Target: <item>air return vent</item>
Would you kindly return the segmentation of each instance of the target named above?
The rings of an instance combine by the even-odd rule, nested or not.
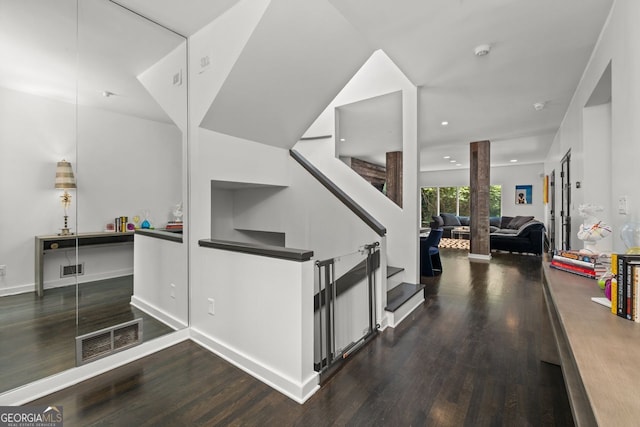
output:
[[[81,264],[71,265],[61,265],[60,268],[60,277],[63,278],[71,276],[82,275],[84,274],[84,263],[79,263]]]
[[[143,339],[142,317],[134,320],[76,337],[76,365],[79,366],[134,346],[140,344]]]

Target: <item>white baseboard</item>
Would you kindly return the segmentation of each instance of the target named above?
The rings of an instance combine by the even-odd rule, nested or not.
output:
[[[157,307],[134,295],[131,298],[130,304],[142,311],[158,320],[176,330],[182,329],[188,327],[187,323],[177,318],[163,310]]]
[[[489,262],[491,259],[491,254],[487,255],[470,253],[468,254],[468,258],[470,261],[474,261]]]
[[[110,356],[42,379],[4,393],[0,394],[0,406],[15,406],[22,405],[73,385],[151,354],[189,339],[189,330],[186,329],[159,337],[122,352]]]
[[[126,276],[133,275],[133,268],[126,269],[116,270],[95,274],[78,276],[78,283],[84,283],[109,279]],[[35,292],[35,284],[33,283],[4,288],[0,288],[0,297],[25,293]],[[44,290],[75,285],[75,279],[71,278],[63,278],[44,282]]]
[[[311,397],[319,388],[319,376],[315,372],[302,382],[298,382],[279,373],[262,364],[262,363],[212,338],[192,327],[190,330],[192,340],[232,364],[295,401],[301,404]]]

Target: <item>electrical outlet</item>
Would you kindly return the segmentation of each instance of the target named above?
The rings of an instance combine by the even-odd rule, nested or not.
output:
[[[7,268],[7,266],[5,265],[0,265],[0,277],[2,277],[6,276]]]
[[[623,215],[627,215],[628,213],[628,199],[626,195],[624,195],[619,197],[618,204],[618,213]]]
[[[212,298],[208,298],[208,314],[213,315],[211,316],[215,315],[215,300]]]
[[[200,74],[204,72],[209,68],[211,64],[211,60],[209,55],[206,54],[200,57],[200,68],[199,72]]]
[[[181,68],[178,72],[174,73],[172,77],[172,81],[174,86],[180,86],[182,83],[182,71]]]
[[[175,300],[175,286],[176,288],[175,284],[171,283],[170,286],[170,294],[171,298],[174,298]]]

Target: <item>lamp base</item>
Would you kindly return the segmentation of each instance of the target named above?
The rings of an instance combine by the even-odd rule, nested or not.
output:
[[[60,233],[57,234],[60,236],[64,236],[73,235],[76,233],[71,232],[69,228],[62,228],[60,232]]]

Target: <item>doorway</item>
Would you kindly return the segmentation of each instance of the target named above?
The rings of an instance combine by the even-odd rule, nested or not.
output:
[[[549,246],[549,252],[552,253],[556,248],[556,231],[555,208],[555,170],[553,170],[549,177],[549,183],[550,207],[550,213],[548,230]]]
[[[570,213],[571,199],[570,166],[570,149],[561,161],[561,171],[562,191],[561,195],[562,201],[562,206],[560,215],[561,217],[562,249],[567,250],[571,250],[571,217]]]

